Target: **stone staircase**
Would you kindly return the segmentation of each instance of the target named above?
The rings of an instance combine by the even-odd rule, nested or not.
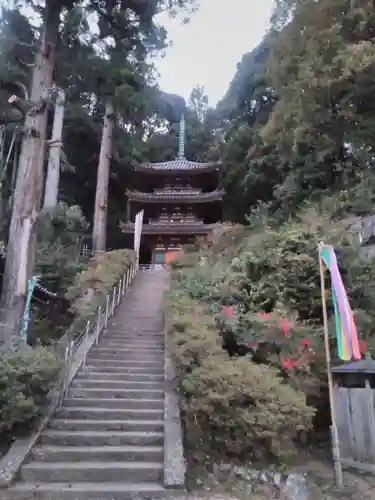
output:
[[[167,285],[167,272],[158,269],[140,272],[131,291],[109,323],[100,340],[88,353],[86,366],[81,368],[72,382],[65,400],[45,429],[20,470],[19,479],[8,491],[7,498],[21,499],[77,499],[81,500],[104,499],[123,500],[131,498],[152,498],[165,496],[164,479],[164,370],[163,293]]]

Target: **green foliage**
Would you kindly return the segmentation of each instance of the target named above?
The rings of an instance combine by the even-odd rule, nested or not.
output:
[[[178,363],[188,375],[182,383],[182,389],[185,395],[188,432],[198,441],[209,434],[218,445],[235,451],[239,454],[248,452],[251,446],[240,432],[250,436],[250,444],[258,441],[241,420],[237,421],[236,408],[238,404],[234,394],[239,398],[243,391],[233,389],[232,384],[251,389],[251,395],[258,389],[271,394],[279,384],[274,380],[281,376],[283,386],[280,406],[268,407],[258,403],[266,415],[272,410],[272,417],[264,416],[262,422],[272,421],[276,434],[272,443],[278,443],[277,428],[283,434],[283,419],[284,403],[305,422],[311,408],[304,410],[306,402],[318,409],[327,404],[325,359],[321,305],[321,290],[318,260],[318,244],[322,241],[335,247],[340,269],[355,317],[359,337],[367,342],[368,351],[374,354],[375,338],[374,322],[375,290],[371,277],[375,270],[375,260],[364,256],[358,244],[358,236],[349,232],[345,223],[335,221],[323,212],[310,208],[300,213],[299,217],[281,225],[259,213],[258,220],[250,228],[226,225],[214,232],[210,240],[197,251],[181,252],[171,264],[173,300],[177,302],[172,311],[172,331]],[[337,362],[336,339],[329,275],[326,271],[326,286],[331,354],[333,362]],[[230,444],[227,435],[231,422],[238,431],[236,444]],[[241,415],[255,432],[251,413],[245,417]],[[227,401],[231,402],[232,413],[224,409]],[[199,423],[189,420],[190,412]],[[256,433],[263,437],[263,430],[258,428]],[[219,395],[215,394],[216,383],[219,388]],[[258,382],[247,382],[247,377]],[[220,354],[221,344],[225,350]]]
[[[180,372],[180,388],[187,444],[197,460],[208,454],[216,456],[240,459],[257,458],[271,455],[279,457],[291,453],[293,440],[301,429],[309,429],[315,411],[306,405],[305,397],[303,393],[285,384],[277,370],[253,363],[250,358],[229,357],[228,353],[222,348],[222,340],[216,327],[214,317],[193,298],[189,297],[187,290],[177,276],[182,268],[180,264],[174,264],[173,285],[169,297],[169,334],[173,354]]]
[[[187,400],[183,410],[191,417],[187,425],[187,437],[191,433],[199,437],[205,445],[223,455],[244,459],[250,457],[263,458],[265,454],[279,457],[293,452],[293,442],[299,431],[309,429],[315,411],[306,405],[304,394],[285,384],[276,369],[256,364],[245,357],[237,359],[222,359],[218,366],[216,359],[210,358],[192,373],[183,384],[184,393]]]
[[[348,232],[344,223],[335,222],[325,214],[312,209],[306,209],[298,218],[282,225],[267,225],[254,231],[250,229],[228,228],[216,234],[217,241],[212,243],[210,247],[202,248],[198,254],[182,254],[172,264],[172,272],[175,280],[182,284],[189,294],[210,305],[211,309],[217,313],[221,305],[234,305],[244,313],[273,312],[286,317],[294,317],[297,322],[309,322],[317,326],[321,325],[321,309],[320,280],[317,256],[318,243],[322,241],[333,244],[337,250],[340,268],[353,310],[361,316],[366,315],[372,318],[375,302],[375,290],[369,277],[374,269],[375,261],[362,255],[357,236]],[[359,327],[360,335],[364,338],[373,335],[372,327]],[[327,280],[327,297],[330,297],[329,280]],[[328,301],[329,312],[332,312],[332,303]]]
[[[290,215],[296,215],[306,200],[320,203],[333,198],[335,202],[334,214],[342,216],[367,214],[373,211],[372,196],[374,180],[373,162],[374,138],[372,95],[374,91],[373,76],[375,53],[371,41],[375,18],[371,2],[360,3],[343,0],[300,1],[290,0],[276,2],[272,28],[260,45],[250,53],[244,55],[225,97],[216,109],[228,118],[221,153],[224,162],[223,181],[227,191],[226,212],[227,219],[245,222],[245,216],[260,202],[267,203],[280,219],[286,221]]]
[[[134,263],[134,256],[132,250],[116,250],[112,251],[98,253],[91,258],[85,269],[76,275],[72,285],[68,289],[66,297],[71,303],[71,309],[80,319],[90,319],[100,305],[104,307],[107,295]]]
[[[62,292],[66,290],[67,286],[71,284],[74,277],[82,268],[86,259],[81,257],[80,252],[83,238],[89,226],[87,221],[84,217],[81,210],[78,206],[69,206],[61,201],[56,208],[48,212],[44,212],[38,220],[38,243],[36,272],[43,276],[44,282],[50,283],[54,290]]]
[[[53,354],[47,349],[43,347],[32,348],[24,346],[14,350],[5,351],[1,353],[0,374],[0,391],[1,395],[0,414],[0,433],[11,431],[15,428],[19,431],[25,432],[41,413],[47,401],[47,396],[56,385],[59,380],[62,367]]]

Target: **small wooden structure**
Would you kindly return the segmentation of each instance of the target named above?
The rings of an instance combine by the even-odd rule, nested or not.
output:
[[[375,360],[369,359],[363,359],[358,361],[350,362],[332,369],[334,401],[339,444],[340,462],[343,467],[354,467],[369,472],[375,473]]]

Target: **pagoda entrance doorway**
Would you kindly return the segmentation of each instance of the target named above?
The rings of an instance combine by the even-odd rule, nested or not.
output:
[[[152,249],[150,244],[142,242],[140,247],[139,260],[139,264],[142,265],[148,265],[152,263]]]
[[[155,247],[152,253],[152,263],[156,265],[162,265],[170,263],[178,254],[180,252],[180,248],[175,246],[171,247],[165,246],[166,247],[160,246],[156,246],[158,247]]]

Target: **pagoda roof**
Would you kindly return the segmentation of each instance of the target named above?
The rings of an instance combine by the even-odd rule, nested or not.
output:
[[[171,203],[175,202],[182,203],[188,203],[192,202],[197,203],[204,203],[216,201],[220,201],[225,193],[223,189],[219,190],[215,190],[210,192],[203,193],[198,190],[175,191],[173,190],[161,192],[148,193],[136,191],[127,190],[126,193],[130,200],[146,203],[153,203],[158,202]]]
[[[168,235],[173,234],[181,234],[204,235],[209,233],[219,225],[217,224],[209,224],[189,222],[152,222],[154,223],[143,224],[142,229],[142,234],[147,235],[160,235],[164,234]],[[120,226],[123,233],[134,233],[135,227],[135,223],[120,223]]]
[[[133,170],[141,172],[155,174],[162,173],[177,174],[189,173],[187,174],[196,173],[201,173],[213,171],[219,169],[222,163],[221,161],[213,162],[198,162],[190,161],[184,158],[178,158],[171,161],[155,163],[152,162],[135,165]]]

